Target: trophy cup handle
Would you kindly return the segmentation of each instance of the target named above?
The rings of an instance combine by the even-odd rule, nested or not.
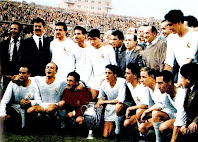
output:
[[[86,110],[87,109],[87,105],[82,105],[81,107],[83,110],[84,106]]]

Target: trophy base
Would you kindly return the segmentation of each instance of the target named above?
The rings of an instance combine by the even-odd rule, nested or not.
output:
[[[90,136],[89,136],[86,138],[91,140],[95,138],[91,136]]]
[[[87,139],[94,139],[93,135],[93,131],[91,130],[89,130],[89,133]]]

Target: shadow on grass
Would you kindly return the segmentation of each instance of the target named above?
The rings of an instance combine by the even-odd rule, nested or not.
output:
[[[24,129],[25,130],[20,129],[4,130],[3,135],[3,141],[6,142],[75,142],[73,141],[78,142],[89,141],[86,139],[88,132],[86,128],[70,129],[66,130],[68,129],[63,130],[50,128],[42,129],[44,128],[41,128],[37,129],[32,129],[34,130]],[[93,140],[88,140],[91,142],[91,141],[98,142],[107,142],[114,141],[116,140],[108,139],[104,139],[102,136],[101,132],[95,132]]]

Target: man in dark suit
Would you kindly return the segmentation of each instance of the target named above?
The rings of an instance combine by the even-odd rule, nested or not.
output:
[[[125,55],[126,48],[123,42],[124,38],[123,32],[119,30],[116,30],[112,31],[111,35],[110,46],[111,44],[113,48],[114,48],[116,56],[117,65],[121,68],[123,75],[125,74],[126,66],[126,61],[125,57],[126,53]]]
[[[180,70],[181,75],[181,79],[183,87],[186,88],[186,95],[184,103],[184,109],[186,113],[186,124],[181,127],[176,127],[174,128],[172,140],[176,140],[177,136],[177,134],[179,133],[179,129],[181,133],[186,136],[187,139],[185,139],[192,142],[193,141],[197,141],[198,135],[197,136],[198,117],[198,113],[197,109],[198,105],[198,76],[197,72],[198,68],[198,64],[193,63],[189,63],[182,66]]]
[[[137,36],[132,34],[126,34],[124,44],[125,42],[125,45],[127,49],[125,53],[126,65],[128,65],[130,63],[135,63],[139,65],[141,67],[145,66],[144,65],[142,58],[139,53],[140,50],[138,49],[137,44]]]
[[[34,35],[29,38],[25,39],[24,52],[24,56],[23,61],[24,59],[24,63],[29,69],[32,77],[33,76],[38,76],[36,75],[44,76],[45,74],[44,69],[45,71],[45,67],[51,60],[50,46],[51,38],[47,37],[46,38],[43,34],[45,23],[43,19],[37,18],[33,20],[33,25]]]
[[[12,76],[18,73],[19,68],[21,67],[22,61],[22,57],[23,47],[24,41],[20,35],[22,28],[21,24],[17,22],[13,22],[11,25],[10,29],[11,35],[11,39],[4,40],[2,41],[0,49],[1,49],[1,64],[4,86],[3,84],[3,88],[6,88]]]

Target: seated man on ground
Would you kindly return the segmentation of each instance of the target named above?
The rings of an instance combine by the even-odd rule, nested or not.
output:
[[[112,133],[116,125],[115,123],[117,119],[115,107],[115,105],[119,102],[123,103],[125,99],[126,93],[126,83],[124,79],[123,78],[119,78],[119,68],[116,66],[111,64],[106,66],[105,75],[106,73],[106,79],[102,82],[99,93],[98,100],[96,107],[101,107],[101,105],[106,105],[105,109],[104,118],[105,123],[104,124],[103,133],[103,137],[109,137]],[[119,130],[115,130],[115,134],[119,134]]]
[[[160,115],[162,119],[160,120],[167,120],[171,118],[175,118],[176,108],[171,105],[172,104],[167,102],[169,102],[169,99],[166,93],[167,92],[161,93],[157,85],[156,80],[156,71],[147,67],[141,69],[141,80],[144,86],[150,87],[149,88],[152,99],[155,104],[149,108],[145,110],[146,109],[138,109],[137,112],[137,116],[139,124],[138,130],[142,133],[140,134],[147,135],[150,129],[151,131],[155,125],[153,125],[153,123],[156,116],[157,118],[157,114],[161,114]],[[158,112],[160,113],[156,113],[156,111]]]
[[[152,114],[153,124],[155,131],[156,137],[156,141],[159,142],[163,141],[162,133],[164,136],[168,133],[172,132],[173,126],[173,124],[177,126],[179,126],[184,123],[185,115],[183,104],[185,96],[185,90],[182,88],[177,88],[174,84],[174,78],[171,72],[165,70],[163,71],[159,72],[156,78],[156,82],[160,91],[162,94],[166,93],[167,95],[167,99],[164,100],[166,101],[163,101],[161,106],[157,105],[152,107],[153,109]],[[176,113],[175,111],[176,109]]]
[[[198,137],[197,133],[198,115],[197,107],[198,105],[198,75],[197,77],[198,64],[190,63],[182,66],[180,70],[182,84],[186,91],[186,96],[184,102],[184,110],[186,114],[186,119],[184,124],[182,125],[175,125],[174,123],[174,127],[171,142],[175,142],[177,140],[177,136],[179,132],[183,132],[182,133],[185,137],[184,136],[184,141],[192,141],[196,142]],[[181,94],[177,95],[180,96],[180,95]]]
[[[29,113],[33,113],[37,114],[39,113],[44,114],[45,112],[47,116],[56,116],[57,114],[58,106],[58,102],[60,101],[62,93],[65,87],[65,82],[61,82],[58,80],[57,80],[55,76],[58,70],[58,66],[55,63],[51,62],[46,65],[45,74],[47,75],[42,77],[41,76],[37,76],[33,78],[37,84],[38,87],[41,95],[42,104],[34,106],[29,108],[27,111]]]
[[[13,121],[16,121],[17,114],[20,114],[21,116],[22,124],[21,122],[21,126],[23,129],[26,125],[26,120],[25,118],[27,109],[32,106],[37,105],[39,105],[41,102],[41,97],[40,97],[38,88],[36,84],[33,80],[29,78],[30,75],[27,67],[22,67],[19,69],[19,73],[12,82],[11,80],[7,88],[1,101],[0,108],[0,116],[2,120],[7,120],[8,118],[12,118]]]
[[[89,93],[87,88],[83,88],[82,90],[78,90],[77,87],[79,85],[80,75],[76,72],[70,72],[67,77],[67,82],[66,89],[63,91],[62,98],[63,99],[58,102],[58,106],[60,110],[61,124],[61,128],[65,128],[65,121],[66,121],[70,120],[68,119],[69,117],[71,121],[74,124],[78,123],[79,125],[83,123],[83,115],[85,110],[86,109],[81,106],[88,104],[92,99],[91,94]]]
[[[124,126],[126,127],[131,126],[135,126],[133,125],[137,124],[137,115],[131,115],[130,116],[131,112],[138,110],[136,109],[146,109],[154,104],[153,103],[153,102],[149,92],[149,88],[148,87],[144,87],[139,81],[140,75],[140,68],[138,65],[138,64],[133,63],[129,63],[127,66],[126,71],[125,78],[126,76],[127,86],[128,86],[132,97],[135,102],[135,105],[131,106],[128,107],[126,111],[126,118],[124,122]]]

